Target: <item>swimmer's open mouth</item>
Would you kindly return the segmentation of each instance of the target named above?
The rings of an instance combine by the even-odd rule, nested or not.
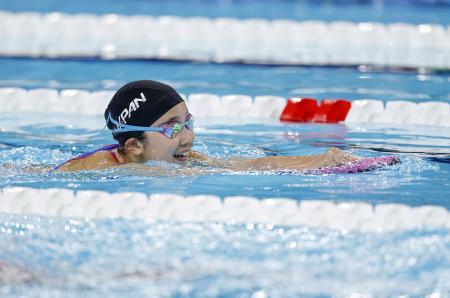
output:
[[[181,161],[186,161],[188,157],[188,152],[184,152],[182,153],[174,154],[173,156],[177,159]]]

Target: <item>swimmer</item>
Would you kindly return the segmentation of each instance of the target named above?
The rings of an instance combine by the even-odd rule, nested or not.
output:
[[[86,153],[63,163],[54,169],[61,171],[95,170],[116,167],[123,167],[142,168],[147,167],[144,163],[148,161],[162,161],[187,166],[193,163],[199,163],[219,169],[243,171],[250,170],[304,170],[335,166],[359,159],[337,148],[331,148],[325,154],[306,156],[271,156],[253,159],[234,159],[220,160],[192,150],[195,137],[193,129],[194,119],[180,95],[171,86],[150,80],[142,80],[128,83],[119,89],[112,98],[105,111],[106,126],[110,129],[113,138],[119,143],[105,146],[94,151]]]

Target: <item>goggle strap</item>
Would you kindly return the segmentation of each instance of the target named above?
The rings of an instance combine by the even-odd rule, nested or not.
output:
[[[135,126],[133,125],[129,125],[121,123],[115,120],[111,117],[111,113],[110,115],[109,113],[107,121],[108,123],[109,121],[114,124],[117,128],[111,130],[112,133],[134,132],[137,131],[154,131],[159,132],[164,131],[164,128]]]
[[[110,131],[114,134],[116,133],[133,132],[142,132],[147,131],[162,132],[163,130],[163,128],[145,128],[143,127],[138,129],[134,128],[122,127],[121,128],[113,129]]]
[[[108,115],[107,124],[109,121],[112,123],[117,127],[115,128],[110,131],[114,134],[119,133],[130,132],[143,131],[164,132],[164,135],[170,129],[177,132],[180,132],[183,126],[184,126],[189,129],[193,129],[193,119],[191,118],[187,121],[185,123],[181,124],[176,123],[173,127],[146,127],[130,125],[124,124],[117,121],[112,118],[110,112]]]

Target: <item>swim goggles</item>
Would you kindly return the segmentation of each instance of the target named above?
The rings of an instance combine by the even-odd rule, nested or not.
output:
[[[142,132],[146,131],[159,132],[169,138],[174,139],[181,131],[184,126],[187,130],[192,130],[194,125],[194,116],[187,112],[185,123],[179,123],[175,122],[161,125],[157,127],[152,127],[136,126],[124,124],[117,121],[112,118],[110,113],[108,116],[107,120],[107,124],[109,121],[114,124],[117,128],[110,130],[114,134],[128,132]]]

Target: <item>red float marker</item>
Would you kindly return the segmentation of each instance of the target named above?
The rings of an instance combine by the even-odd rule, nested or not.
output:
[[[292,98],[294,99],[289,99],[280,117],[280,121],[296,122],[333,123],[337,123],[341,121],[344,121],[351,107],[351,102],[343,99],[326,99],[321,101],[320,106],[318,105],[316,100],[311,98]]]
[[[293,98],[289,99],[280,117],[280,121],[297,122],[311,122],[316,113],[318,109],[317,100],[310,98]]]
[[[319,123],[337,123],[341,121],[344,121],[352,104],[348,101],[343,99],[337,99],[333,100],[329,99],[324,99],[326,100],[322,100],[318,109],[315,116],[313,117],[312,122]]]
[[[343,99],[337,99],[330,111],[328,112],[327,117],[327,123],[337,123],[343,121],[345,121],[347,115],[350,110],[351,106],[351,102]]]
[[[328,114],[332,109],[333,106],[335,102],[335,100],[333,100],[325,99],[320,102],[320,105],[316,113],[312,119],[311,121],[317,123],[327,123],[328,118]]]

